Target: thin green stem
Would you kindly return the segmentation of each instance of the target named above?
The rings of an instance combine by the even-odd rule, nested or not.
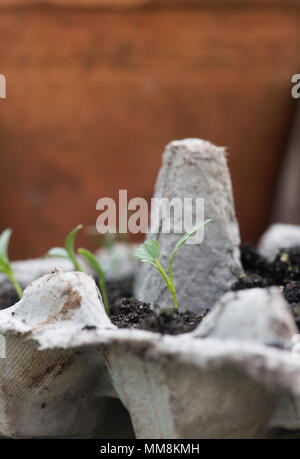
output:
[[[22,298],[23,294],[23,293],[22,289],[20,285],[16,279],[11,269],[8,270],[7,275],[14,287],[20,299]]]
[[[79,250],[78,248],[78,253],[84,257],[92,268],[97,274],[98,275],[99,287],[101,294],[102,300],[107,314],[109,317],[110,310],[108,298],[106,289],[105,280],[105,275],[98,261],[95,257],[90,251],[86,249],[80,248]]]
[[[69,256],[73,264],[76,271],[84,272],[83,271],[83,270],[77,260],[75,255],[70,253],[69,252]]]
[[[156,266],[159,271],[164,279],[169,289],[170,281],[170,280],[167,274],[157,258],[155,258]]]
[[[179,311],[175,288],[170,264],[170,277],[167,275],[164,269],[157,258],[156,257],[156,262],[157,268],[163,277],[172,296],[174,306],[175,310]]]
[[[176,294],[175,287],[173,283],[172,288],[172,289],[169,288],[170,291],[172,296],[174,307],[177,311],[179,310]]]
[[[105,309],[108,316],[110,315],[110,310],[107,293],[106,289],[104,276],[100,275],[99,276],[99,285],[102,298]]]
[[[171,255],[170,264],[169,272],[170,280],[173,286],[174,286],[173,275],[173,262],[175,255],[176,251],[174,249]],[[175,291],[175,286],[174,289]]]
[[[173,262],[176,252],[174,249],[171,255],[169,271],[170,281],[172,286],[172,290],[171,292],[173,299],[174,306],[177,311],[179,310],[176,294],[176,291],[173,276]]]

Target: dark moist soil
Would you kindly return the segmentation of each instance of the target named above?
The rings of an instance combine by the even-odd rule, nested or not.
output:
[[[157,307],[153,311],[150,307],[149,303],[142,302],[133,298],[121,298],[114,304],[110,318],[115,325],[120,328],[130,328],[141,329],[164,334],[176,335],[184,333],[190,332],[196,328],[207,313],[208,311],[198,316],[193,313],[188,311],[177,314],[173,309],[161,309]]]
[[[280,249],[273,261],[269,261],[259,254],[253,246],[246,244],[241,248],[241,260],[245,272],[232,287],[232,290],[238,290],[259,287],[279,286],[285,299],[289,304],[296,323],[300,331],[300,246],[289,248],[291,249]]]
[[[0,310],[2,310],[12,306],[19,301],[19,298],[17,294],[14,289],[9,289],[11,290],[8,290],[0,296]]]
[[[178,314],[172,309],[161,309],[157,306],[153,312],[149,304],[132,298],[133,292],[133,278],[123,279],[123,280],[107,282],[107,291],[111,312],[110,319],[118,328],[131,328],[147,330],[163,334],[169,334],[173,335],[190,332],[196,328],[208,311],[203,314],[198,316],[189,311]]]
[[[119,299],[123,297],[127,298],[132,297],[133,293],[133,277],[129,277],[124,279],[115,281],[107,281],[106,284],[107,294],[110,305],[113,307],[115,302]]]
[[[161,309],[157,306],[153,312],[148,303],[144,303],[132,298],[133,290],[133,277],[115,281],[108,281],[106,287],[111,310],[111,314],[110,318],[113,323],[120,328],[131,328],[142,329],[165,334],[175,335],[189,332],[195,329],[208,312],[208,310],[204,313],[198,316],[191,312],[183,312],[178,315],[173,309]],[[0,310],[7,308],[15,304],[19,299],[14,290],[9,290],[0,297]],[[91,330],[95,327],[86,326],[84,330]]]

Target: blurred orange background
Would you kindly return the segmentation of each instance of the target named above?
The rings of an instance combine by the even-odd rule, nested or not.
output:
[[[51,246],[62,244],[66,233],[78,223],[94,224],[97,218],[96,201],[103,196],[118,198],[118,189],[128,189],[129,198],[135,196],[150,199],[165,144],[174,138],[199,137],[228,147],[237,211],[243,239],[255,242],[269,222],[273,197],[288,138],[295,103],[291,96],[291,76],[299,71],[300,19],[299,1],[238,1],[121,0],[59,0],[42,3],[28,0],[0,0],[0,71],[7,79],[7,98],[0,101],[0,230],[10,225],[14,231],[10,251],[12,259],[40,256]]]

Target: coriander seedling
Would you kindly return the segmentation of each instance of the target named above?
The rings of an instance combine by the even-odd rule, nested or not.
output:
[[[75,270],[79,271],[83,271],[83,270],[77,260],[74,249],[74,244],[75,238],[79,230],[84,226],[80,225],[79,225],[73,229],[68,235],[65,241],[65,247],[55,247],[49,250],[45,256],[46,257],[56,257],[66,259],[72,262],[75,269]]]
[[[180,239],[177,243],[172,252],[170,260],[169,271],[169,276],[165,271],[158,259],[160,248],[159,243],[153,239],[149,241],[145,241],[141,246],[136,249],[135,254],[138,259],[142,262],[148,263],[154,266],[160,273],[165,281],[168,288],[172,296],[174,307],[174,309],[178,311],[178,304],[174,282],[173,275],[173,263],[175,255],[178,249],[192,236],[201,228],[207,224],[212,220],[208,219],[203,222],[195,226]]]
[[[20,299],[22,298],[23,294],[22,290],[20,285],[16,279],[9,261],[8,254],[8,248],[12,230],[8,228],[8,229],[4,230],[0,235],[0,272],[6,275],[13,285]]]
[[[71,231],[68,235],[65,241],[65,247],[55,247],[49,250],[45,257],[51,256],[66,259],[72,262],[75,270],[83,272],[83,270],[77,259],[74,248],[74,244],[76,236],[79,230],[84,226],[79,225]],[[105,276],[103,271],[99,263],[92,253],[85,249],[81,248],[77,252],[85,258],[93,270],[97,273],[99,280],[99,285],[102,298],[107,313],[109,316],[109,306],[105,284]]]
[[[78,253],[84,257],[95,272],[97,273],[98,277],[100,290],[103,302],[107,315],[110,313],[108,300],[105,283],[105,275],[98,261],[92,253],[88,250],[81,248],[79,250],[78,248]]]

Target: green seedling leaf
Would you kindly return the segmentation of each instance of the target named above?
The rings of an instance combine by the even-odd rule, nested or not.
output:
[[[4,262],[4,260],[0,259],[0,272],[5,272],[5,270],[7,267],[7,263]]]
[[[79,271],[83,271],[77,259],[74,249],[75,239],[78,232],[83,226],[78,224],[68,235],[65,241],[65,247],[55,247],[49,250],[45,256],[57,257],[69,260],[73,263],[75,270]],[[107,313],[109,316],[109,306],[105,284],[105,276],[103,271],[98,261],[93,254],[89,251],[82,248],[78,250],[78,253],[84,257],[92,268],[98,275],[99,279],[99,285],[103,301]]]
[[[8,248],[12,231],[9,227],[8,229],[4,230],[0,235],[0,271],[6,275],[13,285],[20,299],[22,298],[23,293],[20,285],[16,279],[8,258]]]
[[[81,249],[78,249],[78,253],[85,257],[85,258],[93,269],[99,274],[104,276],[104,275],[103,271],[98,261],[93,254],[88,250],[83,248],[79,248]]]
[[[78,253],[84,257],[87,261],[93,270],[97,273],[99,280],[99,282],[100,290],[103,301],[107,315],[109,315],[109,305],[108,300],[105,283],[105,275],[98,261],[95,257],[90,251],[86,249],[80,248],[79,250],[78,248]]]
[[[74,244],[76,236],[79,230],[83,228],[83,225],[80,224],[71,231],[67,237],[65,243],[65,248],[69,256],[69,258],[72,262],[74,266],[77,271],[83,271],[80,265],[77,260],[74,250]]]
[[[174,307],[178,312],[178,305],[172,270],[174,257],[178,249],[192,236],[202,227],[209,223],[212,219],[208,219],[195,226],[183,236],[179,240],[175,246],[172,252],[170,260],[169,276],[166,272],[157,258],[159,254],[160,248],[159,243],[155,240],[145,241],[141,246],[136,249],[135,254],[138,259],[142,262],[146,262],[152,265],[157,268],[160,273],[165,281],[168,288],[172,296]]]
[[[141,246],[137,248],[135,252],[135,256],[142,262],[145,262],[156,265],[158,255],[159,255],[160,248],[159,243],[155,240],[153,239],[149,241],[145,241]]]
[[[59,247],[55,247],[49,250],[45,256],[46,257],[50,256],[53,257],[57,257],[70,260],[73,264],[74,268],[78,271],[82,271],[82,269],[80,265],[77,260],[74,250],[74,244],[77,233],[82,227],[82,225],[79,225],[71,231],[68,235],[65,241],[65,248]]]
[[[12,231],[10,228],[8,228],[1,233],[0,238],[0,259],[4,262],[8,263],[8,247]]]
[[[206,220],[198,224],[193,227],[179,239],[172,252],[170,262],[170,270],[169,268],[170,278],[171,283],[174,287],[173,274],[173,263],[175,255],[178,249],[192,236],[201,228],[205,226],[207,224],[211,222],[211,219],[206,219]]]
[[[76,226],[68,235],[65,241],[65,247],[66,251],[70,254],[74,254],[74,242],[77,234],[79,230],[83,228],[83,225],[79,224],[81,225]]]
[[[191,228],[191,230],[189,231],[184,235],[182,237],[177,243],[174,249],[173,248],[172,256],[173,254],[175,255],[178,249],[192,236],[201,228],[203,227],[210,222],[211,222],[211,219],[206,219],[205,221],[198,224]]]

